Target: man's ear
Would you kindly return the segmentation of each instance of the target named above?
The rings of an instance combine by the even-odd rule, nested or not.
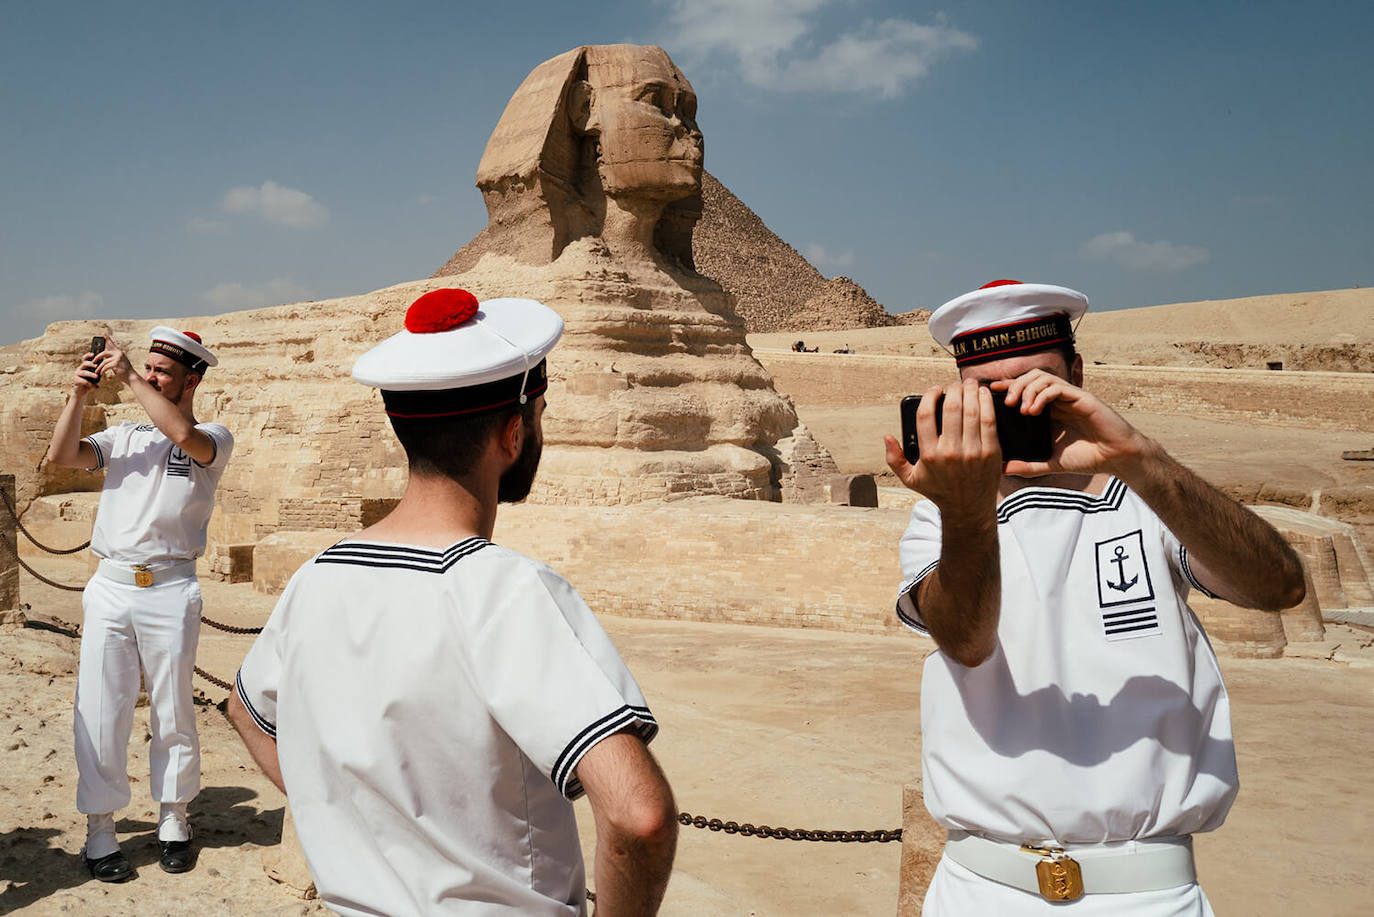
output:
[[[567,96],[567,111],[569,119],[575,133],[582,134],[599,132],[599,125],[591,123],[591,114],[594,91],[590,83],[584,80],[576,80],[570,85]]]
[[[524,427],[523,417],[520,412],[516,412],[502,425],[499,438],[500,448],[508,460],[513,461],[519,456],[524,437],[529,433]]]
[[[1083,386],[1084,372],[1084,362],[1081,354],[1076,353],[1074,360],[1070,368],[1070,377],[1069,381],[1076,387],[1080,388]]]
[[[194,391],[198,386],[203,377],[198,373],[188,371],[185,377],[185,385],[189,391]]]

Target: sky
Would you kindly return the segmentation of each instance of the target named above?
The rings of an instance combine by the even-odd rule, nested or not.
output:
[[[944,4],[870,0],[611,0],[595,3],[337,2],[0,2],[0,345],[39,335],[50,321],[80,318],[174,318],[355,294],[430,275],[487,223],[473,180],[484,145],[512,92],[537,63],[578,45],[626,42],[662,45],[695,86],[709,170],[825,274],[852,276],[891,312],[931,307],[994,278],[1072,285],[1101,309],[1374,285],[1373,3],[1337,2],[978,0]]]

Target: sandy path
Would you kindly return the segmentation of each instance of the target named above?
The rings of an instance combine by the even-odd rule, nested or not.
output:
[[[901,787],[919,776],[919,663],[931,644],[913,636],[868,636],[740,626],[646,621],[606,617],[605,624],[635,672],[664,728],[654,747],[674,785],[679,807],[695,814],[790,827],[869,829],[899,826]],[[263,877],[258,847],[274,842],[282,817],[282,798],[251,766],[227,723],[213,705],[200,707],[206,788],[191,809],[206,848],[194,873],[174,878],[156,869],[151,804],[146,798],[145,709],[139,711],[128,769],[137,779],[134,802],[119,822],[126,849],[140,870],[136,881],[112,887],[88,880],[75,856],[83,838],[72,800],[75,776],[70,747],[72,676],[34,671],[59,669],[72,652],[71,640],[30,630],[0,632],[0,738],[7,739],[0,819],[0,912],[27,914],[307,914],[320,912]],[[1223,661],[1234,704],[1243,791],[1225,828],[1197,842],[1202,877],[1220,915],[1364,914],[1374,889],[1374,854],[1364,841],[1374,830],[1374,805],[1365,789],[1364,767],[1374,758],[1374,732],[1363,727],[1374,713],[1374,636],[1355,629],[1332,625],[1326,645],[1292,648],[1309,658]],[[899,845],[841,845],[762,840],[684,829],[665,915],[891,915],[895,910]],[[273,601],[247,587],[206,583],[207,615],[235,623],[261,621]],[[204,632],[200,665],[221,676],[231,675],[250,638]],[[80,616],[75,596],[39,587],[25,576],[22,594],[42,611],[74,620]],[[78,561],[56,562],[43,569],[73,581],[83,568]],[[1320,660],[1337,641],[1357,660],[1349,666]],[[579,803],[586,850],[591,851],[590,813]],[[198,681],[212,701],[226,693]]]

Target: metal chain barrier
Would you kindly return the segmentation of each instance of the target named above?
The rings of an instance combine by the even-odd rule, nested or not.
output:
[[[212,684],[226,691],[231,691],[233,687],[230,682],[220,679],[208,673],[198,666],[194,666],[194,672]]]
[[[681,812],[678,816],[679,824],[730,834],[783,840],[848,843],[884,843],[902,840],[902,829],[862,831],[794,829],[764,825],[756,826],[749,823],[740,824],[734,821],[727,821]]]
[[[32,544],[47,553],[58,555],[64,555],[77,553],[89,547],[91,542],[89,540],[77,547],[69,549],[58,549],[49,547],[41,543],[27,530],[19,519],[16,507],[11,502],[7,492],[0,490],[0,502],[3,502],[5,507],[14,521],[18,529]]]
[[[0,542],[6,550],[16,561],[20,567],[36,579],[45,584],[64,591],[80,592],[84,590],[85,585],[70,585],[54,581],[40,574],[27,564],[20,556],[16,545],[11,545],[8,539],[0,533]]]
[[[205,617],[202,615],[201,619],[202,623],[220,631],[232,634],[259,634],[264,629],[261,627],[237,627],[221,623]]]
[[[849,843],[884,843],[902,840],[902,829],[868,831],[854,830],[794,829],[728,821],[682,812],[677,816],[680,824],[712,831],[753,837],[799,841]],[[39,574],[20,558],[16,546],[12,546],[4,536],[0,534],[0,541],[24,570],[44,584],[67,591],[83,591],[84,585],[74,586],[56,582]],[[41,544],[21,524],[7,494],[0,492],[0,496],[19,529],[34,545],[49,553],[58,554],[76,553],[89,547],[90,542],[69,550],[52,549]],[[202,623],[221,631],[232,634],[260,634],[263,627],[238,627],[225,624],[202,616]],[[232,691],[234,685],[195,666],[194,673],[223,690]],[[59,623],[70,627],[73,633],[79,632],[77,626],[64,621]],[[589,892],[588,899],[594,901],[594,893]]]

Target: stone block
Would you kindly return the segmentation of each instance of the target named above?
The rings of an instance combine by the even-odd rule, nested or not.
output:
[[[871,474],[850,474],[846,475],[835,475],[830,478],[830,502],[843,505],[862,507],[878,507],[879,503],[875,480]]]
[[[208,559],[209,575],[222,582],[235,583],[253,582],[253,556],[256,545],[251,543],[217,544],[212,547]]]
[[[0,539],[4,540],[0,547],[0,611],[17,609],[19,605],[19,568],[17,560],[18,544],[17,521],[9,508],[17,506],[16,483],[14,474],[2,474],[0,478]]]
[[[269,878],[285,886],[299,898],[309,900],[317,897],[315,885],[300,845],[289,806],[284,811],[281,841],[277,846],[264,848],[261,855],[263,868]]]
[[[1322,640],[1325,635],[1321,606],[1306,560],[1300,556],[1302,560],[1306,590],[1304,599],[1300,604],[1281,613],[1284,634],[1287,642],[1310,642]]]
[[[312,557],[347,536],[348,532],[334,531],[308,531],[304,532],[280,532],[267,536],[256,544],[252,553],[253,586],[256,591],[268,594],[280,593],[297,569]]]
[[[922,911],[923,900],[941,856],[947,837],[946,831],[934,821],[925,807],[920,786],[905,785],[902,798],[903,826],[902,850],[899,871],[899,886],[898,917],[919,917]]]

